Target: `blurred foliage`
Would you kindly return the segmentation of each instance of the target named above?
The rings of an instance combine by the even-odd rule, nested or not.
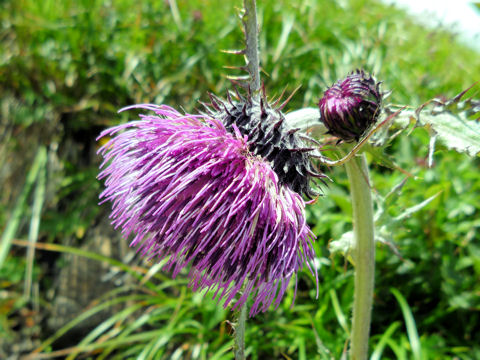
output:
[[[132,113],[116,114],[117,109],[135,103],[165,103],[190,112],[199,107],[198,100],[207,100],[207,91],[222,95],[232,86],[225,75],[239,75],[224,65],[243,65],[242,58],[219,51],[243,47],[241,27],[234,9],[242,3],[212,0],[159,1],[107,0],[53,1],[20,0],[3,2],[0,11],[0,103],[1,169],[0,220],[3,233],[40,145],[48,148],[48,179],[40,230],[41,242],[79,245],[88,240],[88,229],[94,227],[109,208],[96,206],[101,184],[95,179],[98,165],[96,138],[101,129],[127,120]],[[378,245],[375,302],[371,347],[377,359],[428,358],[480,359],[480,223],[478,212],[480,201],[479,162],[437,146],[434,169],[426,166],[429,136],[423,128],[397,138],[386,151],[401,167],[412,174],[385,211],[392,218],[440,192],[428,205],[398,223],[386,240],[398,249],[399,257],[386,245]],[[425,29],[408,18],[404,12],[374,0],[259,2],[261,63],[266,90],[272,96],[302,85],[286,110],[315,105],[326,87],[358,66],[376,74],[392,92],[389,102],[418,106],[437,95],[451,97],[480,79],[480,55],[457,42],[454,36],[444,29]],[[141,279],[148,269],[126,265],[136,276],[128,289],[120,287],[101,298],[77,319],[78,323],[101,308],[123,303],[126,307],[75,340],[78,347],[66,348],[64,355],[88,352],[99,358],[188,359],[232,359],[231,313],[218,306],[215,301],[186,289],[186,279],[171,280],[155,270],[148,281]],[[277,310],[271,310],[247,322],[247,353],[251,359],[339,359],[346,345],[353,290],[352,269],[342,256],[329,256],[328,242],[351,230],[351,207],[343,169],[327,170],[333,181],[325,190],[325,196],[308,208],[309,221],[318,237],[319,296],[316,300],[315,281],[306,271],[299,276],[297,300],[292,308],[293,286]],[[29,321],[31,312],[48,308],[47,294],[52,284],[51,257],[37,254],[33,279],[39,291],[30,304],[22,299],[25,266],[30,261],[22,247],[14,247],[0,272],[0,337],[16,342],[21,326],[36,329]],[[376,196],[383,197],[406,177],[401,172],[373,165],[372,178]],[[45,331],[30,331],[33,344],[43,351],[61,351],[53,340],[71,329],[68,325],[47,340]],[[31,209],[26,206],[16,237],[26,238]],[[99,259],[115,269],[118,264],[108,259]],[[418,333],[418,343],[412,345],[412,335]]]

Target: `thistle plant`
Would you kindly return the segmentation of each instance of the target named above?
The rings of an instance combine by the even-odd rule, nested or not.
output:
[[[104,158],[100,178],[106,182],[101,198],[112,203],[112,225],[121,228],[125,238],[133,237],[131,244],[143,255],[153,260],[167,259],[165,269],[175,276],[187,268],[192,290],[208,289],[226,306],[240,310],[236,330],[236,359],[244,359],[244,337],[248,299],[252,299],[249,314],[253,316],[281,302],[292,277],[305,265],[316,278],[315,255],[312,244],[315,238],[306,221],[305,207],[323,193],[320,188],[326,178],[321,166],[345,166],[348,177],[353,211],[353,232],[345,235],[347,241],[331,243],[332,250],[350,254],[355,270],[355,288],[350,346],[350,357],[356,360],[367,360],[374,285],[376,226],[371,182],[365,153],[369,152],[381,165],[386,162],[375,150],[384,147],[411,124],[427,127],[431,133],[430,152],[432,160],[436,139],[450,147],[474,155],[480,152],[480,125],[471,118],[478,118],[479,102],[472,98],[464,99],[465,91],[450,100],[433,99],[416,109],[385,104],[385,93],[374,76],[361,69],[355,70],[336,82],[319,98],[318,107],[282,113],[286,103],[272,102],[261,88],[258,51],[258,29],[255,0],[245,0],[243,21],[247,49],[237,52],[245,56],[249,81],[242,84],[246,90],[227,93],[226,100],[210,93],[210,104],[196,114],[182,113],[167,105],[133,105],[122,110],[140,109],[147,112],[137,120],[105,130],[99,137],[112,137],[99,151]],[[340,160],[326,158],[321,152],[326,142],[333,143]]]

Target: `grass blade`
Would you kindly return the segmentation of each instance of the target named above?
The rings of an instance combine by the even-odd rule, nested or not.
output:
[[[22,217],[25,204],[27,200],[28,196],[37,177],[40,169],[46,160],[46,149],[41,146],[27,175],[24,187],[17,200],[15,207],[3,233],[0,244],[0,268],[1,268],[8,254]]]
[[[111,265],[111,266],[120,268],[122,270],[127,272],[132,275],[139,280],[143,279],[143,275],[148,272],[145,268],[138,266],[131,266],[120,261],[107,256],[101,255],[101,254],[73,247],[55,244],[43,243],[38,243],[34,244],[35,249],[43,250],[52,251],[71,254],[85,257],[91,259],[105,262]],[[12,245],[28,247],[29,245],[28,241],[17,240],[13,240]],[[148,281],[141,285],[145,285],[154,291],[156,289],[155,285],[149,281]]]
[[[384,349],[393,334],[398,328],[400,326],[400,322],[394,322],[389,326],[385,332],[381,337],[380,340],[375,348],[374,352],[373,352],[371,357],[370,360],[381,360],[381,357]]]
[[[392,293],[396,298],[401,308],[405,321],[408,336],[414,359],[417,360],[421,360],[421,345],[417,330],[415,321],[410,308],[406,300],[400,292],[395,288],[390,289]]]
[[[339,303],[338,298],[334,289],[332,289],[329,291],[332,302],[333,307],[338,321],[341,326],[348,335],[349,336],[350,336],[350,332],[346,318],[343,312]]]
[[[284,50],[287,44],[288,38],[293,27],[294,23],[294,16],[289,13],[287,14],[284,13],[282,25],[282,30],[275,52],[273,56],[273,63],[277,62]]]
[[[27,252],[27,260],[26,273],[24,285],[24,297],[27,301],[30,298],[33,273],[33,269],[35,250],[34,246],[38,239],[39,228],[42,209],[45,197],[47,170],[46,166],[47,162],[46,149],[41,146],[40,152],[46,153],[41,158],[34,196],[28,239],[29,244]]]

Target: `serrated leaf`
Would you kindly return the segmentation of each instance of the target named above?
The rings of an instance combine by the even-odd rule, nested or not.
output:
[[[431,128],[437,136],[437,139],[450,149],[454,149],[460,152],[464,152],[471,156],[474,156],[480,153],[480,122],[467,119],[464,112],[458,114],[454,114],[447,112],[436,114],[421,114],[420,123],[424,126],[431,126]]]
[[[435,140],[438,140],[448,148],[474,156],[480,153],[480,119],[472,120],[468,117],[475,117],[480,109],[480,101],[470,98],[461,101],[465,94],[471,90],[476,84],[469,88],[461,92],[456,96],[450,99],[445,100],[441,99],[433,99],[425,103],[415,110],[404,110],[397,116],[393,118],[394,124],[402,129],[407,128],[412,122],[412,120],[416,120],[415,127],[426,127],[435,139],[430,145],[429,158],[429,165],[433,163],[432,156],[434,149]],[[387,108],[386,113],[393,111]]]

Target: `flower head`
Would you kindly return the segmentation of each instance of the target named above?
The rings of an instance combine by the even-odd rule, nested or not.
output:
[[[320,112],[322,121],[327,128],[329,133],[347,142],[358,141],[376,120],[379,114],[382,101],[382,94],[379,89],[380,83],[376,81],[374,77],[367,74],[362,70],[357,70],[349,75],[344,79],[338,81],[327,90],[319,103]]]
[[[112,203],[112,225],[120,227],[125,238],[133,234],[132,246],[149,258],[168,258],[166,267],[174,276],[190,264],[191,287],[195,290],[201,288],[216,289],[215,295],[226,306],[241,292],[233,308],[241,306],[251,294],[254,300],[250,315],[266,310],[273,302],[278,306],[291,278],[304,264],[312,261],[314,257],[312,246],[314,236],[306,223],[302,196],[291,188],[306,189],[298,180],[288,183],[291,176],[287,167],[297,165],[284,163],[282,176],[275,171],[276,163],[252,151],[251,140],[241,123],[224,124],[221,118],[204,115],[182,114],[167,106],[139,105],[133,107],[153,111],[156,115],[140,115],[141,119],[105,130],[100,136],[113,136],[99,151],[105,157],[99,177],[105,179],[105,189],[99,197]],[[321,178],[312,168],[312,174]]]

